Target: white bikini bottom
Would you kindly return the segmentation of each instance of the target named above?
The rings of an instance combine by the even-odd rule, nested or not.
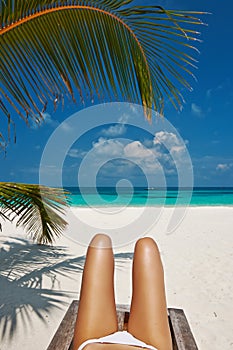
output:
[[[87,345],[93,343],[107,343],[118,344],[134,346],[148,349],[153,350],[157,350],[156,348],[141,341],[136,338],[128,332],[126,331],[119,331],[114,333],[107,336],[95,339],[91,339],[87,340],[79,346],[78,350],[82,350]]]

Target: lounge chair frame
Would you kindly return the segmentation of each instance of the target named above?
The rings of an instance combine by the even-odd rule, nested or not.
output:
[[[182,309],[170,308],[168,310],[168,315],[171,333],[172,334],[173,350],[198,350],[197,345],[195,341],[186,317],[184,312]],[[76,318],[78,309],[79,301],[77,300],[73,300],[66,313],[58,328],[47,349],[48,350],[70,350],[72,342]],[[119,330],[123,330],[126,329],[127,324],[129,316],[129,307],[124,305],[117,305],[118,327]]]

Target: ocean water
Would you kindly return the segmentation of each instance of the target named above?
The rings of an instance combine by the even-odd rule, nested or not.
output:
[[[96,188],[85,188],[83,189],[72,187],[65,188],[71,193],[68,195],[70,206],[77,206],[85,207],[92,206],[128,206],[169,206],[180,205],[203,206],[233,206],[233,187],[210,187],[193,188],[192,190],[187,189],[167,188],[169,189],[149,188],[141,188],[143,187],[129,188],[102,187]]]

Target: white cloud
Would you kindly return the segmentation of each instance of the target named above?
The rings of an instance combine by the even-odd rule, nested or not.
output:
[[[153,141],[155,146],[162,146],[166,147],[169,152],[172,156],[179,156],[183,155],[185,150],[186,150],[185,144],[189,143],[188,142],[187,140],[183,142],[178,138],[176,134],[169,132],[163,131],[161,131],[156,133]]]
[[[223,84],[219,84],[219,85],[213,88],[208,89],[206,93],[207,98],[213,97],[213,96],[215,93],[224,89],[224,82]]]
[[[135,114],[138,114],[139,110],[139,108],[133,104],[130,104],[129,107],[131,112]]]
[[[74,149],[71,149],[69,150],[67,155],[72,158],[81,158],[87,153],[83,151],[78,149],[72,148]]]
[[[106,137],[111,137],[120,136],[126,133],[127,129],[125,125],[128,121],[129,119],[129,115],[125,113],[123,113],[119,118],[117,123],[116,124],[111,126],[108,128],[102,130],[101,133]]]
[[[201,107],[194,103],[192,103],[191,106],[191,110],[194,115],[198,117],[203,117],[204,115],[203,111]]]
[[[154,141],[150,139],[146,139],[144,141],[143,139],[143,144],[146,148],[150,148],[149,149],[154,147]]]
[[[126,124],[130,118],[130,116],[126,113],[124,113],[119,117],[118,122],[122,124]]]
[[[42,113],[44,120],[45,124],[51,125],[53,127],[57,127],[59,125],[58,121],[54,120],[50,114],[46,113]]]
[[[152,151],[144,146],[143,145],[140,141],[133,141],[125,146],[124,151],[124,153],[127,157],[135,159],[135,158],[142,159],[148,158],[153,159],[155,159],[155,157]]]
[[[118,140],[114,139],[111,139],[109,140],[102,137],[97,141],[98,142],[93,143],[93,148],[95,157],[96,156],[101,156],[117,157],[122,155],[124,146],[123,143]]]
[[[32,129],[38,129],[38,127],[41,127],[45,125],[48,125],[54,128],[56,128],[59,124],[59,122],[58,121],[53,119],[51,115],[48,113],[41,113],[43,119],[41,119],[38,115],[38,122],[33,121],[31,125]]]
[[[112,162],[105,163],[101,170],[102,176],[109,177],[107,178],[112,178],[114,173],[114,176],[120,176],[125,177],[126,174],[130,174],[134,172],[135,164],[125,159],[117,159]]]
[[[180,143],[179,139],[178,139],[176,134],[169,132],[164,131],[160,131],[155,134],[154,140],[154,144],[162,144],[166,146],[167,148],[173,146],[180,145]]]
[[[127,129],[124,124],[119,124],[121,123],[108,127],[110,128],[104,129],[100,132],[105,136],[109,137],[113,137],[123,135],[126,131]]]
[[[142,169],[145,174],[152,174],[156,172],[160,167],[159,160],[158,162],[159,157],[156,151],[156,150],[146,148],[140,141],[134,141],[125,146],[124,151],[125,156],[130,160],[135,163]]]
[[[145,176],[157,176],[157,178],[163,174],[172,175],[176,173],[180,167],[186,167],[185,158],[186,154],[184,153],[186,150],[185,145],[175,133],[162,131],[155,134],[154,140],[150,142],[135,140],[131,141],[122,139],[109,139],[102,137],[92,144],[92,148],[87,152],[81,164],[81,168],[83,172],[80,179],[86,184],[87,181],[93,181],[93,176],[101,170],[102,176],[111,177],[117,176],[121,174],[127,178],[128,175],[133,175],[137,166],[141,169]],[[78,150],[74,150],[70,155],[74,157],[78,157]]]
[[[162,131],[156,134],[154,139],[154,143],[150,143],[151,147],[148,148],[138,140],[130,142],[126,144],[122,140],[99,138],[97,142],[93,143],[92,149],[87,153],[88,159],[88,168],[93,169],[99,165],[110,161],[114,163],[117,158],[127,161],[124,164],[126,171],[129,170],[129,164],[133,163],[141,168],[145,174],[149,174],[154,173],[159,169],[163,168],[163,171],[169,173],[174,172],[175,164],[178,165],[186,146],[181,142],[175,134]],[[112,164],[110,168],[114,168]]]
[[[223,163],[219,163],[216,167],[216,170],[221,171],[225,171],[229,170],[232,166],[232,164]]]
[[[155,154],[152,150],[147,148],[139,141],[134,141],[124,144],[123,141],[112,139],[108,140],[101,137],[97,142],[93,144],[92,152],[94,152],[92,157],[96,157],[100,156],[109,157],[109,159],[118,157],[124,159],[132,160],[134,162],[138,162],[147,160],[154,161],[155,159]]]
[[[179,154],[177,155],[183,154],[183,153],[185,149],[186,148],[182,145],[178,145],[171,147],[170,153],[174,155],[175,154]]]

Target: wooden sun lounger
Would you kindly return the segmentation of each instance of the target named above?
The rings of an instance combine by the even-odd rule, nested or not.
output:
[[[172,336],[173,346],[173,350],[196,350],[198,349],[185,315],[182,309],[169,308],[168,311],[169,322]],[[73,337],[74,328],[75,324],[78,307],[78,300],[74,300],[71,304],[66,313],[53,338],[47,349],[48,350],[70,350]],[[118,330],[124,330],[128,321],[129,315],[129,310],[128,306],[121,305],[117,305],[118,325]]]

